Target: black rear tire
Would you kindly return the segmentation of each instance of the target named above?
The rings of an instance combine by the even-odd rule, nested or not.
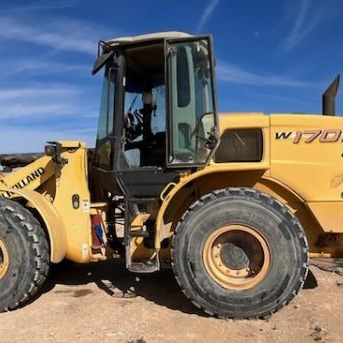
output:
[[[44,282],[48,274],[49,268],[49,247],[45,232],[34,216],[26,209],[18,203],[13,201],[1,198],[0,201],[0,312],[12,310],[23,304],[33,297]]]
[[[266,318],[291,301],[304,284],[308,270],[308,246],[304,232],[297,218],[283,205],[273,197],[249,188],[228,188],[205,195],[189,208],[177,226],[172,246],[172,265],[176,278],[184,293],[194,304],[209,314],[225,318],[245,319],[254,318]],[[242,271],[248,271],[245,276],[236,276]]]

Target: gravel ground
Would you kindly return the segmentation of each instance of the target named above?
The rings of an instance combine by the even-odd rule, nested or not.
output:
[[[154,274],[138,275],[127,272],[121,262],[106,262],[101,264],[89,265],[64,264],[53,270],[41,293],[33,302],[16,311],[0,314],[0,342],[98,342],[130,342],[134,343],[171,342],[343,342],[342,316],[343,312],[343,277],[333,273],[323,271],[315,267],[311,268],[305,287],[292,303],[272,316],[269,320],[236,321],[230,320],[221,320],[209,317],[193,307],[180,291],[170,270],[162,271]]]

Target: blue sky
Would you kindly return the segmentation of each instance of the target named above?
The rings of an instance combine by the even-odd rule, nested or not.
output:
[[[0,153],[42,151],[46,140],[69,139],[85,140],[90,146],[94,146],[101,90],[102,74],[92,77],[90,72],[96,53],[97,41],[122,36],[172,30],[183,31],[193,34],[211,33],[214,38],[217,68],[219,111],[301,112],[316,113],[321,112],[321,94],[337,73],[343,73],[343,2],[339,0],[281,0],[249,1],[227,0],[168,1],[154,0],[140,1],[136,0],[60,1],[7,1],[0,1],[0,126],[1,142]],[[338,113],[343,113],[343,92],[339,91],[336,108]]]

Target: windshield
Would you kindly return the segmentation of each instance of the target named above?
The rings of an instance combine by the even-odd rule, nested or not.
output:
[[[172,133],[170,139],[169,163],[174,164],[205,164],[211,154],[216,142],[215,124],[216,126],[215,106],[213,92],[213,82],[210,45],[208,39],[199,39],[201,40],[176,42],[169,45],[169,59],[168,63],[171,111],[171,129]]]
[[[106,70],[105,78],[103,82],[103,89],[102,93],[100,111],[98,125],[97,136],[96,151],[94,156],[93,165],[103,169],[111,169],[112,165],[112,146],[109,140],[109,136],[113,136],[114,124],[114,108],[115,86],[115,73],[114,69],[110,68]]]
[[[114,111],[115,82],[115,75],[114,70],[110,68],[107,71],[103,83],[103,88],[102,92],[101,101],[100,111],[98,125],[97,139],[100,140],[105,138],[113,133]]]

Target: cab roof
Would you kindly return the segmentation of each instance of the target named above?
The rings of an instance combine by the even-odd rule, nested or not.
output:
[[[124,45],[149,41],[157,40],[162,39],[181,38],[189,37],[193,36],[187,33],[175,31],[168,31],[166,32],[160,32],[141,35],[130,36],[126,37],[114,38],[107,41],[105,42],[108,44],[112,46]]]

